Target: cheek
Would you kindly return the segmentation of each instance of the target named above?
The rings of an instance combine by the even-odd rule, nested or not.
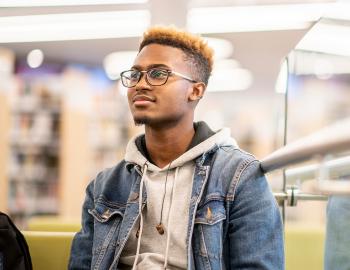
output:
[[[177,91],[170,92],[165,95],[162,104],[162,109],[172,113],[176,112],[180,112],[186,110],[188,106],[188,97],[186,92],[184,91],[179,91],[179,89],[176,89]]]
[[[127,90],[127,97],[129,104],[131,104],[131,100],[134,93],[134,90],[129,88]]]

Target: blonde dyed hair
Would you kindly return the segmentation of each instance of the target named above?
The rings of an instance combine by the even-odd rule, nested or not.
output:
[[[148,29],[143,35],[143,37],[139,46],[139,52],[146,46],[152,44],[157,44],[169,46],[181,49],[184,53],[184,60],[190,63],[190,67],[193,74],[195,80],[203,82],[207,84],[212,71],[213,63],[213,49],[209,47],[206,41],[201,37],[179,29],[173,26],[166,27],[164,26],[155,26]]]

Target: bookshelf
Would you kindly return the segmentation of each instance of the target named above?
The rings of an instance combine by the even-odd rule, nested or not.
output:
[[[7,169],[7,162],[9,154],[9,146],[7,132],[9,129],[10,124],[10,120],[9,105],[7,97],[4,92],[0,91],[0,131],[1,129],[0,136],[0,147],[1,151],[0,158],[0,210],[7,213],[8,207],[8,190]]]
[[[33,78],[29,79],[18,76],[19,83],[17,88],[11,92],[11,105],[9,110],[11,115],[11,122],[9,127],[8,148],[9,146],[8,167],[8,212],[18,224],[23,224],[26,219],[34,215],[50,215],[58,213],[58,204],[57,193],[59,181],[59,158],[61,113],[61,98],[57,86],[57,76],[52,76]]]
[[[0,154],[0,210],[7,212],[14,220],[19,227],[25,229],[30,218],[37,216],[56,216],[60,219],[70,220],[75,222],[80,220],[81,210],[87,184],[103,169],[114,165],[123,158],[125,149],[130,133],[130,118],[128,113],[126,97],[120,94],[116,83],[108,82],[98,84],[93,72],[87,68],[67,66],[52,69],[30,70],[23,66],[17,68],[17,73],[12,72],[8,77],[0,82],[0,130],[0,146],[2,150]]]

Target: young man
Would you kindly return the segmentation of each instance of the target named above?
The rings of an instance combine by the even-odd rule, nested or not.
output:
[[[146,32],[140,45],[138,54],[131,69],[121,73],[121,81],[128,89],[128,101],[135,125],[145,125],[145,134],[134,138],[128,143],[124,160],[112,168],[103,171],[89,184],[83,208],[82,229],[73,240],[69,269],[235,269],[284,270],[283,233],[279,209],[256,159],[238,148],[227,128],[214,132],[203,122],[193,123],[195,107],[204,94],[212,68],[213,52],[201,38],[173,28],[153,27]]]

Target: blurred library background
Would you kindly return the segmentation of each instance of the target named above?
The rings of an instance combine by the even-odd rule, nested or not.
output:
[[[46,6],[28,6],[26,1],[9,2],[8,7],[0,9],[0,29],[1,89],[0,93],[1,111],[1,152],[0,156],[1,209],[7,209],[11,216],[25,228],[29,219],[38,215],[58,215],[66,218],[79,220],[86,185],[102,169],[116,164],[123,156],[126,144],[129,138],[143,129],[135,127],[128,110],[125,90],[118,79],[119,73],[130,67],[137,52],[138,42],[144,30],[152,24],[173,24],[204,36],[215,51],[215,68],[206,94],[196,112],[196,120],[204,120],[215,130],[225,126],[229,127],[242,148],[262,158],[282,145],[283,129],[284,95],[275,91],[275,85],[281,62],[313,23],[306,18],[304,27],[286,31],[284,23],[279,27],[271,27],[270,23],[266,21],[266,29],[253,29],[260,24],[248,21],[242,29],[235,29],[235,22],[231,22],[233,29],[218,29],[203,28],[203,17],[210,16],[210,8],[218,8],[229,17],[232,12],[249,14],[268,7],[263,17],[279,6],[269,1],[261,1],[260,6],[251,3],[246,7],[242,1],[223,1],[219,7],[216,1],[176,1],[107,1],[97,5],[84,0],[85,5],[75,6],[68,1],[57,3],[52,2]],[[286,12],[291,6],[287,3],[280,6],[280,12]]]
[[[27,229],[31,221],[41,217],[51,217],[79,224],[86,186],[100,170],[114,165],[123,158],[126,145],[131,137],[143,131],[142,127],[135,127],[128,109],[126,93],[119,80],[119,73],[132,65],[141,35],[149,26],[157,24],[174,25],[202,35],[215,50],[214,68],[207,90],[196,111],[195,119],[206,121],[213,130],[228,126],[240,147],[262,159],[283,146],[339,121],[349,124],[350,108],[350,11],[349,5],[331,19],[325,19],[326,14],[342,1],[246,0],[164,1],[160,0],[48,1],[0,1],[0,210],[9,213],[21,229]],[[285,225],[307,227],[325,233],[327,200],[299,201],[298,206],[284,209]],[[268,174],[269,182],[274,192],[285,191],[284,170]],[[315,192],[315,182],[291,176],[292,185],[305,192]],[[322,32],[317,27],[323,24]]]

